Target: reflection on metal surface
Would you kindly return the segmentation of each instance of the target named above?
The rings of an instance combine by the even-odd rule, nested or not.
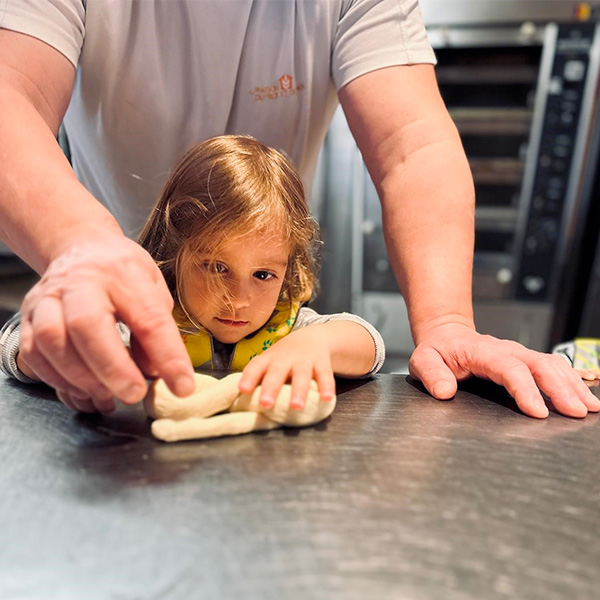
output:
[[[533,111],[527,108],[491,108],[487,107],[477,108],[465,108],[455,107],[448,110],[461,135],[480,135],[503,136],[507,135],[528,136],[530,131]]]
[[[473,176],[476,185],[481,184],[492,184],[519,185],[522,180],[524,169],[524,165],[522,161],[517,159],[507,158],[505,159],[486,160],[482,159],[470,159],[469,162]]]
[[[489,64],[477,66],[470,66],[458,65],[454,66],[446,65],[441,66],[436,69],[437,82],[442,85],[457,84],[457,83],[474,86],[479,86],[485,84],[524,84],[535,85],[538,75],[538,71],[534,65],[528,64],[511,64]]]

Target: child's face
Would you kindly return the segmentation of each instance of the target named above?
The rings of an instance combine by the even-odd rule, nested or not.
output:
[[[183,300],[187,308],[199,323],[209,331],[221,343],[235,343],[259,329],[267,322],[277,303],[285,276],[289,253],[289,244],[280,237],[252,234],[224,242],[216,259],[200,255],[195,258],[196,265],[182,283]],[[210,278],[219,278],[224,286],[230,301],[223,297],[209,297],[207,290],[212,289],[207,284]]]

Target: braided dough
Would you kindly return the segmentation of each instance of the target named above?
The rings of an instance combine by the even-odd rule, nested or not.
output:
[[[164,441],[175,441],[235,435],[256,431],[274,429],[284,426],[297,427],[313,425],[327,418],[335,408],[336,398],[328,402],[321,402],[316,382],[312,381],[304,409],[295,411],[290,408],[291,388],[289,384],[284,385],[273,407],[266,409],[259,405],[260,386],[256,388],[252,394],[241,394],[238,387],[242,373],[234,373],[220,380],[208,375],[195,374],[196,384],[196,391],[186,398],[180,398],[171,393],[163,380],[159,379],[152,384],[144,403],[146,411],[154,420],[151,429],[154,436]]]

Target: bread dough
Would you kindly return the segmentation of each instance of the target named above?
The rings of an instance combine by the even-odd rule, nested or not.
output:
[[[312,380],[305,406],[302,410],[294,410],[290,409],[291,385],[287,384],[283,386],[273,407],[266,409],[259,404],[261,386],[257,387],[252,394],[241,394],[238,387],[242,374],[234,373],[220,380],[207,375],[195,374],[196,382],[196,391],[186,398],[180,398],[171,393],[164,381],[159,379],[152,384],[144,403],[147,413],[156,420],[152,423],[151,429],[154,436],[164,441],[177,441],[191,439],[198,439],[240,434],[256,431],[273,429],[285,426],[298,427],[313,425],[327,418],[335,409],[336,397],[326,403],[321,401],[316,382]]]
[[[252,412],[242,412],[238,413],[226,413],[207,418],[188,418],[181,420],[175,420],[164,418],[154,421],[151,428],[154,436],[164,441],[177,441],[191,439],[198,439],[242,434],[254,431],[273,429],[281,426],[258,413]]]
[[[195,390],[189,397],[181,398],[173,394],[162,379],[155,380],[150,388],[149,393],[144,401],[144,405],[148,414],[154,419],[167,418],[178,420],[194,417],[204,418],[227,410],[239,395],[238,386],[242,373],[234,373],[220,380],[208,375],[195,373]]]

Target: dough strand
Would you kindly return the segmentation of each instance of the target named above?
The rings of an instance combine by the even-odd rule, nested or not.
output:
[[[259,404],[260,386],[256,388],[252,394],[240,394],[238,386],[242,373],[234,373],[220,380],[208,375],[196,374],[196,391],[186,398],[179,398],[170,391],[163,380],[154,381],[144,402],[147,413],[154,419],[151,429],[154,437],[168,442],[193,439],[201,439],[239,434],[282,427],[303,427],[317,424],[331,415],[336,405],[336,397],[326,403],[321,401],[316,382],[312,380],[305,406],[302,410],[290,409],[291,385],[285,384],[282,388],[273,407],[266,409]]]

